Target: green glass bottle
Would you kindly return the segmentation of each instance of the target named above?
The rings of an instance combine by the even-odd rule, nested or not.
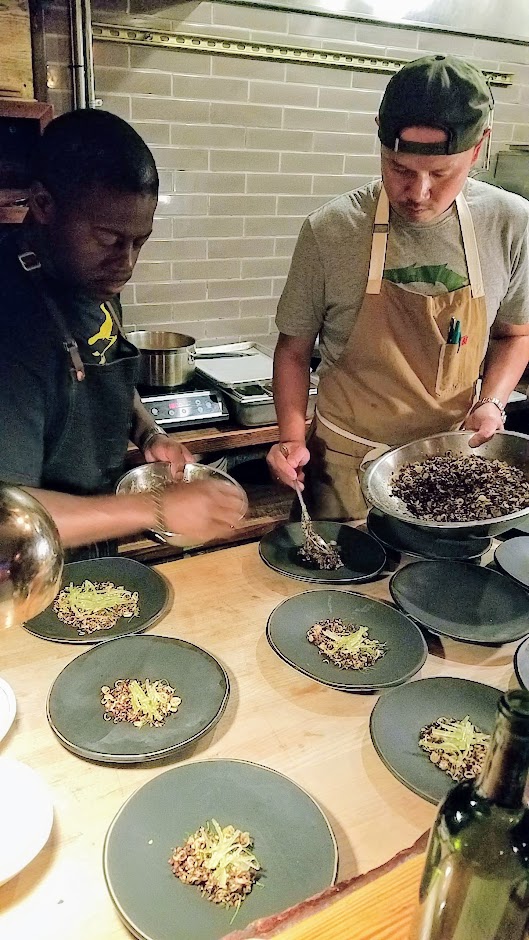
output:
[[[419,905],[409,940],[529,940],[529,812],[526,789],[529,770],[529,691],[510,691],[501,697],[494,729],[484,767],[477,781],[466,781],[456,785],[440,805],[430,837],[420,891]]]

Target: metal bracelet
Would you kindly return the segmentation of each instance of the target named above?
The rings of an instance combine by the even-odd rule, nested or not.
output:
[[[477,410],[476,409],[483,404],[488,403],[494,404],[500,412],[501,418],[504,425],[507,417],[503,404],[500,399],[496,397],[486,396],[488,397],[480,398],[472,407],[471,411]]]
[[[143,453],[156,436],[168,436],[167,432],[162,427],[155,425],[154,427],[150,427],[142,432],[138,439],[137,446]]]
[[[168,526],[164,511],[163,500],[163,490],[153,489],[150,493],[154,510],[154,517],[155,523],[152,530],[162,534],[168,531]]]

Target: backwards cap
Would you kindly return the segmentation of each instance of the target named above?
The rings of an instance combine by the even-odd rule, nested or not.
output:
[[[429,155],[459,153],[470,149],[480,141],[485,130],[491,126],[494,102],[483,73],[468,62],[449,56],[435,55],[423,57],[407,63],[389,81],[379,109],[379,139],[384,146],[395,151]],[[425,126],[438,128],[446,132],[448,140],[437,143],[418,143],[400,139],[400,134],[404,129],[413,126]]]

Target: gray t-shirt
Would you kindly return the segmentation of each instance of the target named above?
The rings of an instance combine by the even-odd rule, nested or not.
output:
[[[365,294],[376,203],[381,183],[377,181],[368,186],[340,196],[313,212],[304,222],[295,249],[287,281],[278,305],[276,323],[279,331],[290,336],[309,337],[318,335],[323,369],[336,362],[350,335]],[[529,323],[529,202],[521,197],[476,180],[468,179],[463,191],[474,223],[483,278],[489,330],[495,321],[516,324]],[[432,223],[419,225],[407,223],[392,212],[384,276],[405,289],[431,295],[455,290],[469,283],[457,212],[453,207]]]

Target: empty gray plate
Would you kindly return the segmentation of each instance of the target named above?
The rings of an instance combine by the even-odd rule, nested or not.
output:
[[[176,752],[208,732],[220,718],[226,706],[229,694],[229,682],[225,671],[217,660],[204,650],[183,640],[158,636],[136,636],[116,639],[99,645],[77,657],[63,669],[51,687],[47,703],[47,716],[52,729],[65,747],[84,758],[111,763],[134,763],[158,759]],[[113,686],[116,679],[166,680],[182,700],[177,712],[169,716],[161,727],[144,726],[138,729],[128,722],[104,721],[100,690],[103,685]]]
[[[60,590],[71,583],[80,586],[86,579],[96,583],[109,581],[139,595],[139,615],[131,618],[120,617],[115,626],[107,630],[100,630],[80,636],[75,628],[61,621],[53,609],[53,602],[43,612],[24,624],[25,629],[31,633],[44,639],[63,643],[84,644],[92,644],[118,637],[142,632],[165,616],[169,597],[169,586],[165,579],[155,570],[141,563],[126,557],[116,556],[87,560],[66,564],[63,569]]]
[[[274,651],[286,662],[300,672],[324,684],[340,690],[352,692],[370,692],[400,684],[418,672],[426,660],[427,646],[421,632],[412,621],[390,605],[355,593],[335,590],[322,590],[304,593],[285,600],[270,615],[267,626],[267,638]],[[343,670],[321,655],[315,645],[307,640],[306,633],[316,621],[339,617],[348,622],[369,627],[369,636],[388,645],[385,655],[372,666],[361,670]]]
[[[481,557],[490,547],[492,541],[487,538],[471,538],[463,539],[442,537],[433,531],[427,531],[411,524],[400,521],[376,509],[371,509],[367,517],[367,525],[369,532],[387,548],[399,552],[426,558],[437,559],[473,559]]]
[[[188,763],[163,773],[142,786],[124,805],[113,820],[106,837],[103,858],[104,872],[111,897],[127,927],[141,940],[217,940],[234,930],[241,930],[254,920],[282,911],[333,884],[337,868],[337,847],[329,822],[313,799],[287,777],[260,765],[237,760],[213,760]],[[197,887],[184,884],[174,876],[168,862],[174,848],[213,817],[223,826],[232,824],[253,836],[255,854],[262,868],[262,875],[234,918],[234,908],[226,909],[203,898]]]
[[[504,644],[529,634],[529,597],[522,587],[492,569],[460,561],[416,561],[403,567],[391,578],[389,586],[393,599],[406,614],[433,633],[469,643],[484,644]]]
[[[491,733],[494,725],[497,706],[501,691],[493,687],[463,679],[448,677],[438,677],[414,681],[384,694],[378,700],[371,714],[370,723],[371,739],[380,758],[397,779],[416,794],[433,803],[440,802],[455,783],[450,777],[431,762],[427,753],[421,750],[418,743],[421,729],[441,717],[461,719],[468,715],[471,721],[484,733]]]
[[[529,689],[529,638],[526,638],[516,650],[514,658],[514,666],[516,675],[521,686],[526,689]]]
[[[345,566],[336,570],[322,570],[302,560],[299,556],[299,549],[303,543],[301,524],[297,522],[280,526],[264,536],[259,544],[259,552],[262,559],[268,566],[280,573],[299,580],[328,584],[337,583],[361,583],[374,579],[384,568],[386,561],[386,554],[380,543],[370,535],[350,526],[330,521],[315,521],[314,530],[327,541],[335,543]]]
[[[526,588],[529,588],[529,536],[520,536],[505,541],[499,545],[495,552],[495,560],[501,571],[514,579]]]

